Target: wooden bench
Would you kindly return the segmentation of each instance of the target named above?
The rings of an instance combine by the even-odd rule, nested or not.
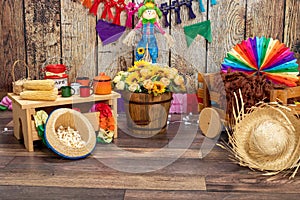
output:
[[[34,151],[33,145],[33,141],[40,140],[36,130],[33,116],[35,115],[37,110],[45,110],[45,109],[50,111],[57,108],[62,107],[70,107],[74,105],[80,107],[85,107],[82,105],[92,105],[97,102],[102,102],[106,103],[111,106],[112,111],[115,118],[115,125],[114,138],[117,138],[117,99],[121,97],[120,93],[113,92],[108,95],[91,95],[93,96],[83,98],[76,95],[67,98],[59,96],[55,101],[39,101],[23,100],[19,96],[9,92],[8,97],[12,100],[13,112],[14,136],[18,139],[24,139],[25,148],[29,151]],[[88,114],[87,118],[92,120],[90,114]],[[82,112],[89,112],[86,110]]]

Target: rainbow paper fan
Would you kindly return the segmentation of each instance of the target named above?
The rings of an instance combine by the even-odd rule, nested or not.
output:
[[[265,74],[268,79],[276,84],[284,84],[288,86],[296,86],[298,81],[298,65],[294,56],[294,54],[285,44],[271,38],[259,37],[249,38],[243,41],[232,48],[228,53],[222,64],[221,71],[226,72],[230,68],[234,71],[241,71],[251,75],[253,74],[257,75],[261,75]]]

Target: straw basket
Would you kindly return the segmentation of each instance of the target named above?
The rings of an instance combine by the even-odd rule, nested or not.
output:
[[[21,60],[16,60],[18,61],[15,61],[12,67],[12,72],[11,72],[13,80],[12,87],[13,85],[13,93],[19,95],[23,90],[23,83],[30,79],[29,70],[29,68],[25,61]],[[26,68],[27,72],[27,78],[23,79],[20,79],[16,81],[15,79],[15,75],[14,73],[16,64],[20,62],[22,62]]]
[[[249,113],[244,114],[240,111],[240,115],[236,117],[236,124],[233,128],[231,136],[229,133],[229,143],[231,146],[231,150],[235,155],[235,157],[240,165],[250,167],[248,168],[269,172],[270,175],[278,173],[285,170],[297,167],[299,161],[300,155],[300,125],[299,120],[292,111],[285,107],[277,105],[262,104],[252,108]],[[296,169],[292,176],[294,176],[297,170],[297,168]]]
[[[96,135],[93,127],[85,116],[79,112],[72,109],[64,108],[60,108],[62,109],[57,109],[52,112],[49,117],[46,123],[45,130],[45,140],[50,149],[51,149],[56,153],[61,156],[65,158],[72,159],[78,159],[83,158],[89,155],[94,149],[96,145]],[[85,146],[81,148],[73,148],[66,145],[60,141],[56,134],[56,132],[59,126],[68,127],[68,126],[78,131],[80,135],[82,140],[85,141]]]
[[[171,104],[172,97],[172,93],[166,93],[156,96],[152,94],[136,93],[124,92],[123,94],[125,110],[126,114],[128,128],[133,134],[142,135],[153,135],[157,134],[166,133],[167,127],[167,123],[168,115]]]

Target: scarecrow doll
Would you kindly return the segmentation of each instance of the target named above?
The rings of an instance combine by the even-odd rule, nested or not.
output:
[[[162,12],[155,4],[154,0],[145,0],[143,5],[138,10],[138,16],[139,20],[137,24],[134,29],[127,36],[123,42],[128,45],[134,45],[135,36],[137,32],[141,29],[142,37],[138,43],[136,49],[135,56],[137,61],[143,59],[147,50],[149,54],[153,63],[157,63],[158,49],[155,33],[157,31],[164,35],[166,37],[167,41],[169,47],[174,44],[173,38],[169,34],[165,32],[159,24],[159,20],[162,16]]]

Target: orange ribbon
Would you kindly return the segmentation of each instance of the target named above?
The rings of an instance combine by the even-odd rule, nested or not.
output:
[[[92,5],[92,1],[90,0],[83,0],[82,5],[83,5],[87,8],[91,8]]]

